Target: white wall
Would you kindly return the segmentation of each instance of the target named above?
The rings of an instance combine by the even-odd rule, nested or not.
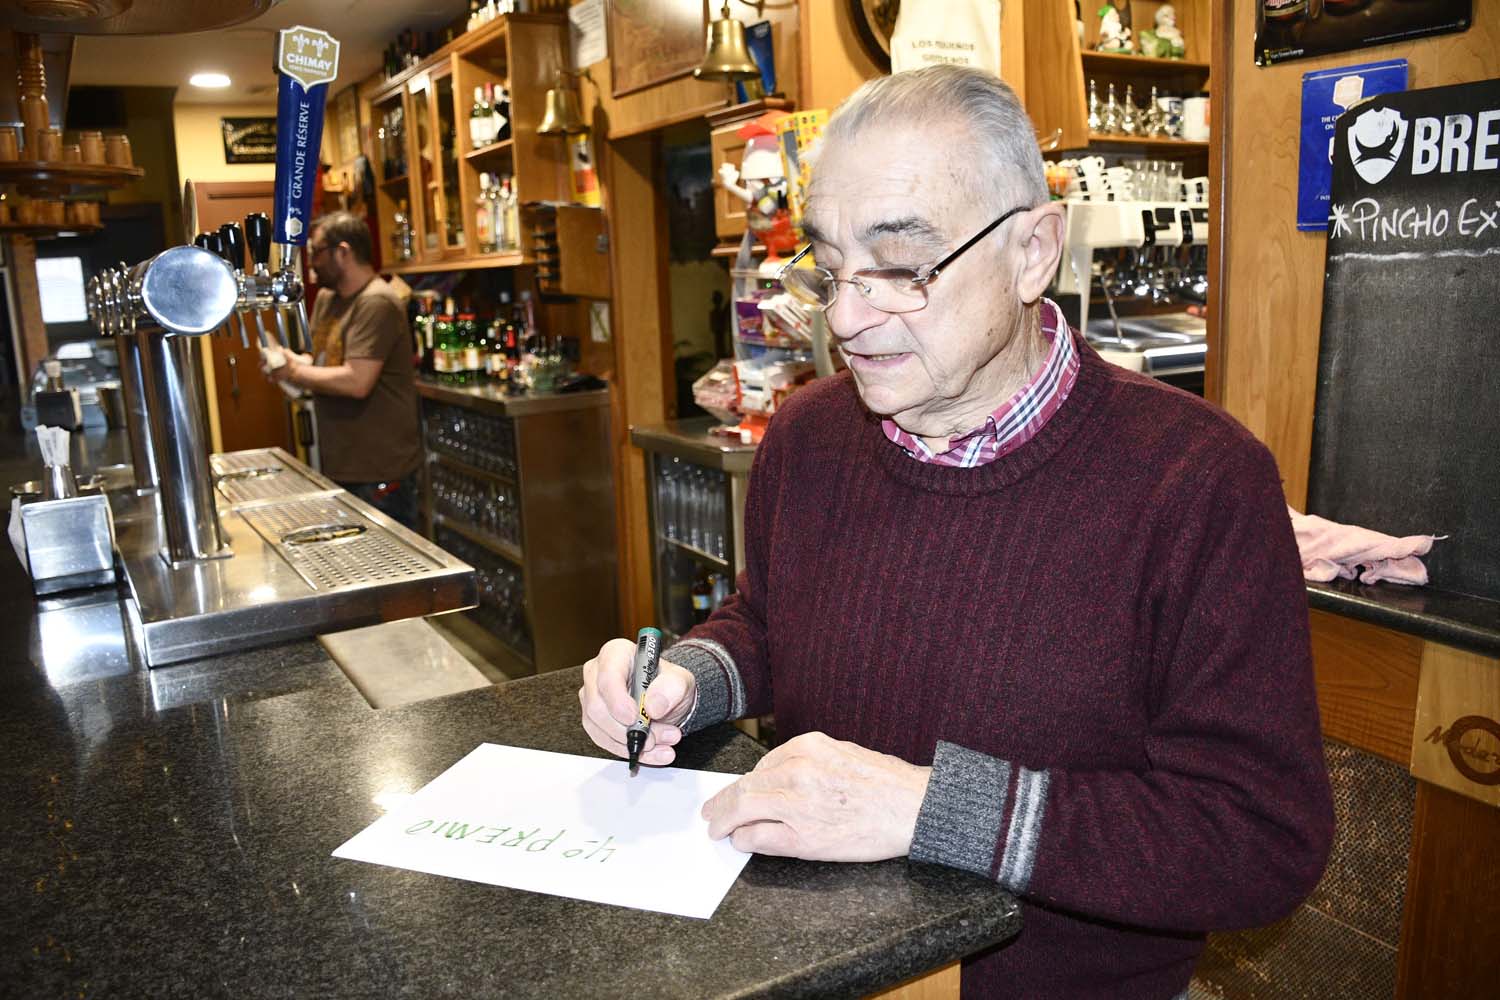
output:
[[[225,162],[220,119],[224,117],[276,116],[275,102],[252,104],[213,104],[183,103],[179,101],[173,107],[178,175],[181,182],[240,181],[274,180],[275,163],[251,164],[230,164]]]

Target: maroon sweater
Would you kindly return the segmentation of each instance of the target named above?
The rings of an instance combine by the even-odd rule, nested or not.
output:
[[[1035,439],[992,464],[962,470],[918,463],[885,438],[846,374],[818,382],[790,399],[756,455],[746,513],[747,565],[735,596],[667,656],[699,677],[699,704],[687,728],[773,711],[783,739],[813,730],[934,768],[911,858],[965,868],[997,880],[1022,898],[1024,928],[1012,942],[964,963],[966,997],[1171,997],[1185,991],[1206,932],[1265,924],[1288,914],[1318,881],[1330,846],[1332,811],[1314,694],[1304,584],[1274,460],[1244,428],[1202,400],[1107,364],[1079,340],[1082,369],[1072,394]]]

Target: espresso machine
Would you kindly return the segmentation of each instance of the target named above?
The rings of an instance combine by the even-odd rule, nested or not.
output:
[[[232,316],[246,342],[252,322],[262,348],[293,348],[306,348],[309,338],[299,256],[308,234],[326,88],[336,73],[338,43],[322,31],[300,27],[281,32],[275,217],[251,216],[242,231],[234,225],[131,266],[106,269],[89,284],[90,314],[101,335],[114,337],[120,358],[133,476],[130,482],[109,492],[118,558],[128,584],[127,613],[148,665],[156,666],[252,646],[475,606],[478,587],[473,569],[359,500],[278,448],[210,454],[207,403],[202,372],[202,337],[230,335]],[[272,242],[281,249],[275,270],[269,261]]]
[[[1097,181],[1074,185],[1065,201],[1065,244],[1052,291],[1059,295],[1076,295],[1079,302],[1076,325],[1105,359],[1126,368],[1178,382],[1180,376],[1201,376],[1206,354],[1205,320],[1182,311],[1164,312],[1159,306],[1207,303],[1208,205],[1199,201],[1136,198],[1128,180],[1117,186]],[[1088,319],[1095,290],[1101,293],[1108,308],[1108,318]],[[1137,302],[1154,307],[1132,316],[1128,307]]]

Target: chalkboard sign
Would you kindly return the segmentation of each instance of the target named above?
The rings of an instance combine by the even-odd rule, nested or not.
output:
[[[1325,517],[1398,535],[1425,533],[1448,535],[1427,558],[1432,587],[1500,601],[1500,80],[1380,95],[1342,114],[1336,133],[1308,509]]]

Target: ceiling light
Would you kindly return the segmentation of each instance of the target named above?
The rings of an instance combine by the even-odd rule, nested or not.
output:
[[[189,78],[189,83],[193,86],[208,89],[216,89],[228,87],[231,83],[230,77],[222,73],[214,72],[204,72],[195,74]]]

